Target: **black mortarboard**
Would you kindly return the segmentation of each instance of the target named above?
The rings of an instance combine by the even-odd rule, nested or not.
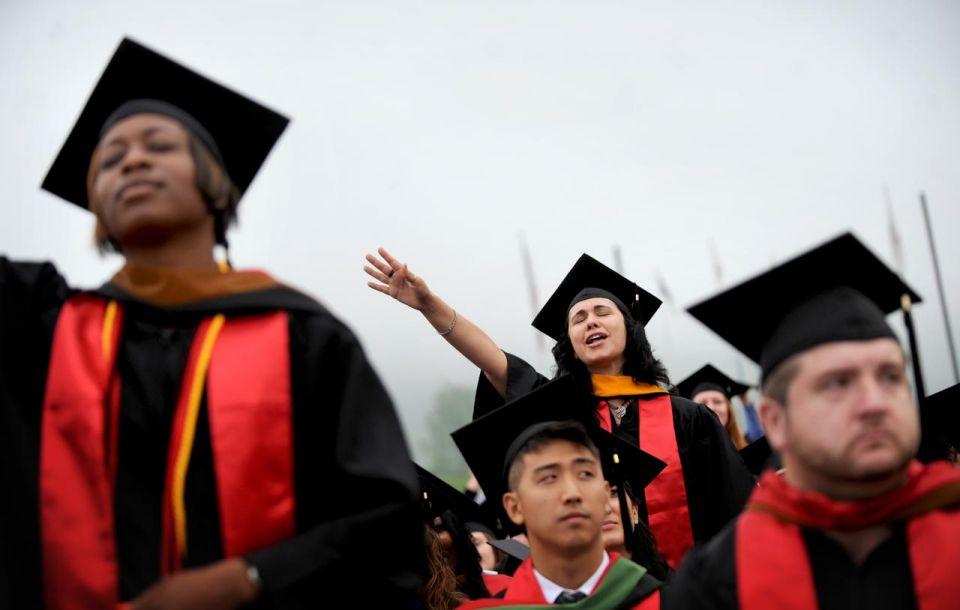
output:
[[[457,515],[462,523],[477,522],[493,530],[497,528],[491,527],[489,515],[475,502],[429,471],[414,463],[418,474],[421,497],[421,504],[425,516],[428,520],[441,515],[446,511],[450,511]]]
[[[530,547],[517,540],[510,537],[505,539],[494,540],[489,542],[490,545],[513,558],[523,562],[530,554]]]
[[[502,494],[506,491],[506,478],[507,470],[521,447],[538,430],[547,424],[559,421],[574,420],[582,424],[603,456],[604,469],[609,470],[609,457],[615,450],[619,457],[620,471],[637,493],[652,481],[665,466],[664,462],[640,449],[633,444],[601,429],[596,424],[592,410],[584,409],[579,401],[571,398],[576,396],[574,380],[567,375],[554,380],[453,432],[453,438],[487,496],[495,506],[500,507]]]
[[[287,118],[125,37],[121,42],[103,73],[43,182],[42,189],[87,209],[87,173],[92,155],[106,124],[140,112],[155,112],[173,117],[190,129],[211,151],[214,156],[221,158],[227,172],[241,194],[248,188],[271,149],[289,122]]]
[[[603,297],[613,300],[624,314],[628,313],[642,324],[646,325],[661,305],[661,300],[640,287],[620,274],[584,253],[571,269],[534,319],[532,325],[554,339],[559,341],[567,329],[567,314],[575,303],[588,298]]]
[[[773,453],[771,448],[765,436],[763,436],[742,448],[738,451],[749,471],[758,477],[768,464]]]
[[[925,444],[936,452],[936,457],[943,457],[946,452],[945,442],[960,452],[960,384],[955,384],[925,398],[922,408],[927,411],[927,417],[922,419],[925,429],[921,430]]]
[[[733,380],[712,365],[708,364],[675,385],[680,396],[691,399],[702,391],[713,390],[721,392],[728,398],[741,395],[748,390],[750,386]]]
[[[846,233],[834,239],[688,309],[692,315],[750,358],[760,364],[764,379],[779,364],[791,356],[822,344],[837,341],[859,341],[885,337],[897,338],[883,316],[901,307],[902,295],[908,295],[913,303],[920,302],[919,296],[852,234]]]

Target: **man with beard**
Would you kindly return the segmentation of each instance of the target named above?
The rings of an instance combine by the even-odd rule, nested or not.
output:
[[[771,447],[781,455],[786,474],[764,473],[743,514],[709,543],[688,556],[665,599],[665,608],[822,609],[857,608],[938,609],[955,608],[960,595],[960,582],[954,572],[960,556],[960,472],[943,462],[924,466],[914,460],[919,441],[919,417],[908,384],[905,355],[885,317],[906,293],[917,300],[911,290],[849,233],[690,309],[691,313],[761,365],[763,382],[760,413]],[[729,318],[730,311],[739,312],[739,324]]]

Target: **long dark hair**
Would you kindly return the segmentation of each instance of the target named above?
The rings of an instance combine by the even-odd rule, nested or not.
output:
[[[437,533],[427,525],[424,529],[424,538],[427,561],[427,576],[421,588],[420,593],[425,610],[452,610],[469,599],[457,590],[457,579],[453,569],[446,557]]]
[[[618,307],[623,315],[626,332],[626,342],[624,350],[624,359],[623,374],[631,376],[636,382],[668,387],[670,383],[667,370],[661,361],[655,357],[651,346],[646,336],[643,325],[631,315]],[[556,365],[556,377],[567,373],[590,387],[590,373],[584,364],[577,358],[567,331],[565,331],[552,350]]]

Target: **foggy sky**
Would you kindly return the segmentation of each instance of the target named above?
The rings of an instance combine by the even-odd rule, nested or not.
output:
[[[264,268],[317,297],[353,327],[401,409],[408,434],[415,442],[434,392],[442,383],[474,384],[477,371],[456,355],[418,314],[365,287],[363,254],[386,245],[463,314],[487,330],[504,347],[549,371],[550,355],[538,349],[518,244],[521,231],[530,247],[541,303],[583,251],[611,265],[613,244],[621,246],[626,274],[662,298],[661,275],[674,298],[647,327],[652,343],[676,381],[708,361],[755,382],[756,369],[681,309],[847,229],[894,265],[884,187],[904,248],[904,274],[927,302],[915,309],[927,386],[931,392],[953,383],[941,314],[917,197],[927,192],[957,341],[960,334],[960,9],[955,2],[672,2],[538,1],[150,2],[0,0],[0,177],[3,183],[0,252],[18,259],[52,259],[75,286],[99,285],[121,264],[118,258],[100,258],[92,247],[92,217],[39,190],[39,184],[118,41],[126,34],[292,117],[293,121],[241,204],[240,227],[231,234],[236,265]]]

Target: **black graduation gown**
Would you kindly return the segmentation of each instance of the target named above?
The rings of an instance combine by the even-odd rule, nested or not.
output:
[[[715,415],[704,406],[677,396],[671,396],[674,427],[687,496],[694,543],[700,544],[710,539],[741,511],[755,485],[755,481]],[[481,372],[475,398],[474,419],[531,391],[548,380],[522,359],[505,352],[508,362],[508,378],[505,398],[500,396]],[[615,430],[616,434],[633,443],[638,442],[639,424],[636,406],[634,403]],[[642,516],[646,522],[645,506],[642,502],[642,493],[638,492]]]
[[[115,498],[115,531],[121,599],[132,599],[157,580],[160,571],[161,505],[169,430],[190,344],[201,318],[220,311],[230,316],[281,310],[288,312],[294,441],[294,478],[297,537],[248,555],[245,560],[259,569],[264,585],[263,608],[353,607],[359,590],[365,601],[403,608],[416,593],[422,572],[422,528],[416,508],[416,478],[393,405],[353,334],[314,299],[283,286],[164,310],[144,304],[109,283],[94,292],[122,302],[125,313],[118,358],[122,386]],[[38,608],[42,606],[38,497],[40,418],[54,326],[62,304],[73,292],[51,264],[17,263],[0,257],[0,490],[0,599],[4,608]],[[223,558],[210,439],[205,402],[201,408],[185,491],[189,548],[184,567],[202,565]],[[397,552],[375,552],[386,543]]]
[[[876,548],[860,566],[855,565],[840,545],[816,530],[802,528],[802,536],[811,565],[819,610],[913,610],[917,608],[905,530],[902,524],[894,528],[893,535]],[[663,608],[670,610],[734,610],[738,608],[736,585],[735,544],[737,523],[733,522],[707,545],[689,552],[680,569],[664,591]]]

